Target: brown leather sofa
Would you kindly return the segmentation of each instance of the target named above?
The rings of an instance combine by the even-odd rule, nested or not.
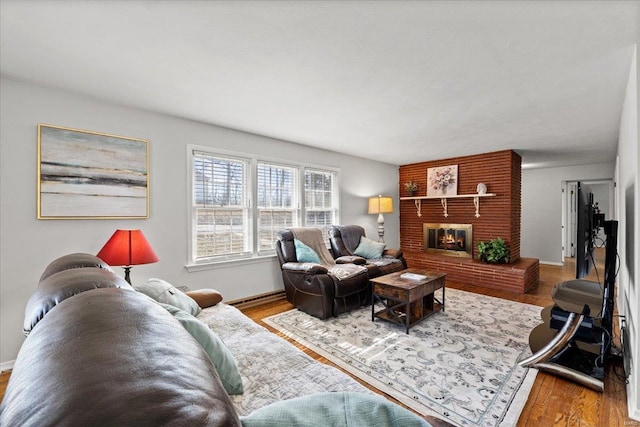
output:
[[[356,257],[355,253],[356,249],[360,243],[362,237],[366,237],[364,228],[357,225],[337,225],[331,227],[329,231],[329,239],[333,256],[337,259],[348,257]],[[407,264],[401,249],[391,249],[385,248],[381,257],[373,258],[365,258],[365,265],[368,270],[369,278],[372,278],[402,270],[407,269]]]
[[[24,330],[28,335],[17,357],[0,410],[0,426],[17,426],[240,426],[240,421],[213,365],[202,347],[171,314],[143,294],[137,292],[98,258],[87,254],[71,254],[49,264],[25,310]]]
[[[287,300],[298,309],[318,318],[323,319],[353,310],[371,302],[371,292],[367,270],[350,263],[331,265],[298,261],[294,240],[294,233],[288,229],[279,232],[277,236],[276,250],[281,268]]]

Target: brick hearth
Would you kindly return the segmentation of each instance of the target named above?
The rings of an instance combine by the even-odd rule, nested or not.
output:
[[[511,150],[490,153],[404,165],[399,167],[399,195],[405,196],[404,183],[412,180],[419,184],[419,196],[426,196],[427,168],[451,165],[458,165],[458,195],[476,193],[477,184],[481,182],[487,185],[489,193],[496,193],[495,197],[480,198],[480,218],[475,218],[475,209],[472,198],[447,199],[449,217],[444,218],[440,199],[422,200],[422,217],[418,217],[413,200],[400,200],[400,245],[410,266],[448,273],[448,279],[491,288],[523,293],[538,283],[539,269],[538,259],[520,258],[521,196],[521,157]],[[473,225],[473,251],[476,258],[476,243],[502,237],[510,248],[511,263],[503,265],[486,264],[476,260],[423,253],[423,223],[465,223]]]

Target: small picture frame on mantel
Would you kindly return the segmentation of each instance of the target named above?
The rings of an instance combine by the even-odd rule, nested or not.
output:
[[[104,219],[149,218],[149,146],[147,140],[42,124],[38,124],[37,219]]]
[[[427,197],[434,197],[453,196],[457,195],[458,175],[458,165],[451,165],[449,166],[445,166],[429,168],[427,170]]]

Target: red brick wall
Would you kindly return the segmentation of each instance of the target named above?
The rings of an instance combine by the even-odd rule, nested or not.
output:
[[[475,218],[475,209],[472,198],[447,199],[449,217],[444,218],[440,199],[422,200],[422,217],[416,216],[416,208],[413,200],[400,200],[400,246],[406,252],[422,252],[423,238],[423,223],[464,223],[473,225],[474,257],[476,257],[476,246],[479,241],[488,241],[498,237],[502,237],[510,248],[512,263],[520,258],[521,199],[521,157],[511,150],[490,153],[404,165],[399,167],[399,193],[401,197],[405,196],[404,183],[411,180],[419,183],[419,191],[417,195],[426,196],[427,180],[427,168],[458,164],[458,185],[457,194],[475,194],[478,183],[482,182],[487,185],[488,193],[496,193],[497,196],[480,198],[480,218]]]
[[[443,217],[443,209],[439,199],[422,200],[422,217],[418,217],[416,208],[413,200],[400,200],[400,242],[409,266],[448,273],[446,279],[496,289],[522,293],[537,285],[539,277],[539,263],[537,259],[520,258],[521,204],[521,159],[518,154],[510,150],[399,166],[399,196],[405,196],[404,183],[411,180],[419,184],[419,196],[426,196],[427,168],[458,164],[458,195],[476,193],[477,184],[482,182],[487,185],[488,193],[496,193],[495,197],[480,197],[480,217],[476,219],[473,198],[447,199],[449,217]],[[423,251],[423,223],[461,223],[473,225],[473,254],[477,257],[476,246],[479,241],[487,241],[499,237],[503,238],[510,248],[511,255],[510,264],[486,264],[474,259],[428,254]]]

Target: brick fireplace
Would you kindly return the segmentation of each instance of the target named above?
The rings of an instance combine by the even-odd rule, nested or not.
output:
[[[423,226],[423,250],[428,253],[448,256],[452,256],[469,258],[473,258],[473,226],[469,224],[433,223],[425,223]]]
[[[424,268],[447,273],[447,279],[491,288],[523,293],[538,283],[539,267],[537,259],[520,258],[521,176],[521,157],[511,149],[497,152],[403,165],[399,169],[400,219],[400,244],[410,267]],[[446,199],[447,217],[444,217],[443,206],[440,199],[420,199],[420,213],[415,199],[405,199],[404,183],[410,181],[418,182],[420,196],[426,196],[427,180],[427,168],[458,165],[457,194],[470,196]],[[429,240],[425,224],[469,224],[473,231],[465,236],[470,242],[471,257],[445,256],[442,252],[425,250]],[[501,265],[486,264],[475,259],[477,242],[490,240],[498,237],[504,238],[510,248],[511,260],[509,264]],[[476,218],[476,207],[473,199],[478,183],[485,183],[489,192],[496,196],[479,198],[477,211],[480,216]]]

